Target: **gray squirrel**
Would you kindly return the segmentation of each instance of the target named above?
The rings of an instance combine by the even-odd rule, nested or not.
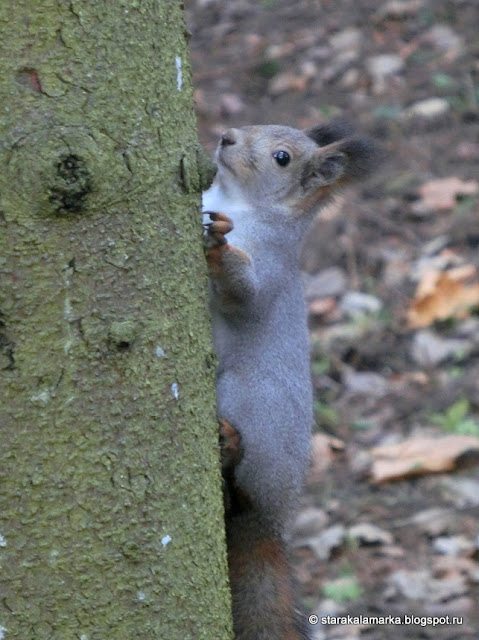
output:
[[[205,252],[209,270],[214,345],[217,355],[217,402],[225,498],[225,518],[235,640],[308,640],[311,626],[299,608],[289,560],[288,529],[295,512],[309,458],[311,430],[313,422],[308,329],[299,265],[301,247],[315,214],[346,184],[367,175],[375,163],[374,145],[368,140],[354,135],[346,123],[335,121],[304,131],[277,125],[248,126],[223,132],[216,152],[217,174],[211,187],[202,195],[205,220]]]

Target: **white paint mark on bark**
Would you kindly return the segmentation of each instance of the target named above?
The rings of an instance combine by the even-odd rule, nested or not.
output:
[[[177,89],[180,93],[181,92],[182,88],[182,61],[180,57],[176,55],[175,59],[175,63],[177,72]]]

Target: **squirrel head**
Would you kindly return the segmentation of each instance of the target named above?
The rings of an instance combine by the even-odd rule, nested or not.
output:
[[[227,195],[244,201],[253,206],[273,205],[292,212],[294,216],[317,210],[339,187],[367,175],[376,163],[373,143],[367,139],[354,135],[348,125],[338,120],[303,131],[279,125],[263,125],[229,129],[222,134],[216,153],[218,168],[217,180]]]

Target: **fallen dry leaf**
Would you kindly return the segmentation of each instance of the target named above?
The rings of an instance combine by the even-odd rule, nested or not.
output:
[[[337,302],[335,298],[331,297],[327,297],[325,298],[319,298],[311,301],[308,305],[308,310],[311,315],[316,316],[322,316],[329,315],[337,309]]]
[[[311,449],[311,464],[308,476],[308,481],[313,482],[317,481],[332,463],[334,458],[334,452],[343,451],[345,447],[344,442],[337,438],[321,433],[313,434]]]
[[[449,556],[441,556],[433,558],[432,567],[433,575],[440,578],[445,576],[461,574],[466,575],[474,582],[479,582],[479,563],[470,558],[465,557]]]
[[[429,270],[424,272],[407,315],[407,319],[409,328],[416,328],[428,326],[437,320],[442,320],[454,317],[459,318],[467,316],[469,310],[479,304],[479,283],[467,284],[466,281],[476,274],[475,268],[470,266],[441,271]]]
[[[402,19],[410,15],[417,13],[423,4],[423,0],[390,0],[380,7],[373,15],[373,20],[378,21],[387,18]]]
[[[450,435],[438,438],[423,437],[407,440],[397,444],[378,447],[371,450],[373,460],[370,470],[370,475],[372,482],[379,483],[400,480],[412,476],[449,471],[453,470],[459,458],[470,451],[479,454],[479,438],[473,436],[455,435]]]
[[[479,192],[479,185],[477,181],[464,181],[456,177],[450,177],[446,178],[433,180],[424,183],[418,190],[421,199],[415,203],[412,208],[418,213],[433,211],[444,211],[453,209],[457,203],[457,197],[463,195],[473,195]]]
[[[300,71],[279,73],[270,82],[268,88],[270,95],[276,96],[289,91],[298,91],[303,92],[306,88],[309,82],[317,73],[317,69],[313,62],[307,61],[301,65]]]
[[[268,90],[270,95],[275,96],[282,94],[289,91],[294,91],[303,92],[305,90],[310,78],[305,76],[301,76],[293,72],[287,72],[276,75],[269,83]]]

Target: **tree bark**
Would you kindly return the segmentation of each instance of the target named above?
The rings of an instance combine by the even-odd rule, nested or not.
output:
[[[36,0],[13,0],[0,3],[0,102],[1,124],[0,147],[0,431],[0,637],[7,640],[206,639],[230,639],[230,618],[214,399],[213,368],[198,204],[201,181],[187,46],[181,4],[176,0]]]

